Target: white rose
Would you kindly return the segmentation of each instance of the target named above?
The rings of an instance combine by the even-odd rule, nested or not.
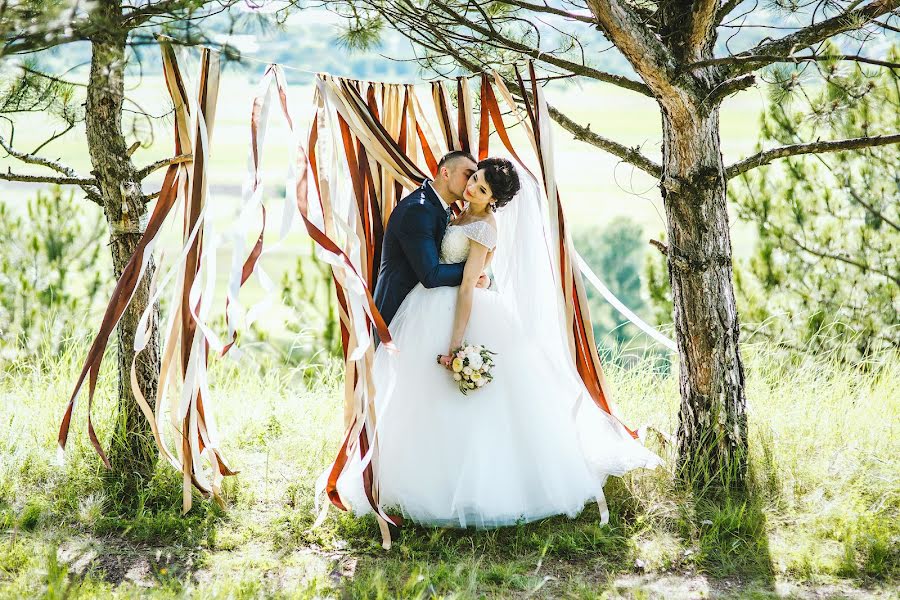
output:
[[[456,381],[460,381],[462,378],[461,374],[459,373],[453,373],[453,379]]]
[[[469,375],[471,374],[473,370],[470,366],[467,366],[463,368],[463,372],[465,375]]]
[[[487,380],[482,378],[476,382],[476,386],[479,387],[479,388],[484,386]]]
[[[474,369],[477,370],[481,369],[483,365],[483,358],[477,354],[469,357],[469,366]]]

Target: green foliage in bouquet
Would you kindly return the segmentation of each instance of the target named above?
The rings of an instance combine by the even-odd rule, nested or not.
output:
[[[496,353],[491,351],[480,345],[471,345],[464,342],[462,346],[453,349],[451,354],[452,358],[451,366],[452,376],[460,391],[465,395],[470,391],[478,389],[491,382],[493,378],[491,371],[495,365],[493,357]]]

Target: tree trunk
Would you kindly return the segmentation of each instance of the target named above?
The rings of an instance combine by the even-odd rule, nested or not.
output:
[[[713,0],[660,3],[650,23],[630,4],[616,1],[588,0],[588,5],[608,39],[624,54],[660,105],[663,124],[663,155],[660,187],[667,215],[669,273],[674,305],[675,336],[679,354],[681,401],[678,434],[678,474],[697,488],[745,485],[748,453],[743,368],[739,350],[739,327],[733,286],[729,228],[726,206],[726,184],[719,139],[719,105],[730,74],[715,67],[695,68],[696,63],[713,58],[720,5]]]
[[[669,245],[668,262],[674,305],[674,321],[680,361],[680,384],[681,400],[678,435],[678,474],[698,488],[744,486],[747,469],[747,422],[745,410],[744,376],[739,347],[739,326],[732,279],[731,246],[726,201],[726,185],[720,148],[718,107],[702,107],[702,99],[683,94],[675,108],[663,105],[663,177],[660,185],[666,210]]]
[[[124,85],[125,52],[127,33],[121,22],[122,17],[118,2],[100,0],[91,14],[101,32],[92,37],[92,60],[86,107],[86,134],[94,174],[98,180],[111,233],[110,249],[112,254],[115,278],[119,278],[141,238],[145,211],[140,183],[136,177],[136,170],[129,157],[121,126]],[[113,469],[112,478],[123,486],[121,499],[128,503],[136,497],[141,485],[152,477],[158,455],[149,424],[137,404],[131,390],[131,367],[134,356],[134,335],[139,319],[149,300],[149,284],[155,270],[152,258],[146,273],[118,326],[118,391],[117,416],[110,446],[109,458]],[[160,362],[157,305],[152,314],[151,341],[138,358],[136,365],[137,380],[146,398],[155,398]]]

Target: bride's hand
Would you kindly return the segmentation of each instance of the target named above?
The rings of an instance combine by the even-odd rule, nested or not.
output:
[[[476,284],[476,288],[489,288],[491,283],[489,276],[484,273],[482,273],[479,278]]]

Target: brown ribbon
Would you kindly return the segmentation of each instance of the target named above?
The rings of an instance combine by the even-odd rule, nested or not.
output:
[[[618,420],[611,410],[611,399],[595,344],[589,311],[584,294],[580,273],[574,266],[567,247],[567,237],[566,224],[558,187],[554,186],[556,198],[559,244],[560,272],[564,295],[567,303],[572,307],[574,314],[571,320],[571,333],[574,343],[576,369],[596,405]],[[538,86],[533,61],[529,61],[529,69],[533,105],[526,100],[524,81],[516,68],[516,74],[526,109],[536,140],[536,148],[547,192],[552,194],[548,179],[549,176],[546,161],[553,158],[544,156],[541,140],[541,114],[538,98]],[[637,438],[637,432],[622,424],[632,437]]]
[[[100,367],[110,335],[129,304],[139,281],[141,267],[147,246],[155,238],[177,199],[179,165],[173,164],[168,167],[158,198],[144,233],[118,280],[101,322],[99,330],[90,348],[81,372],[62,418],[58,436],[59,448],[65,450],[75,401],[85,382],[88,378],[88,432],[91,443],[107,468],[111,466],[107,457],[101,446],[92,422],[91,409]],[[189,103],[182,78],[173,49],[169,43],[160,41],[160,46],[163,58],[165,80],[175,108],[175,155],[182,155],[188,140]]]

